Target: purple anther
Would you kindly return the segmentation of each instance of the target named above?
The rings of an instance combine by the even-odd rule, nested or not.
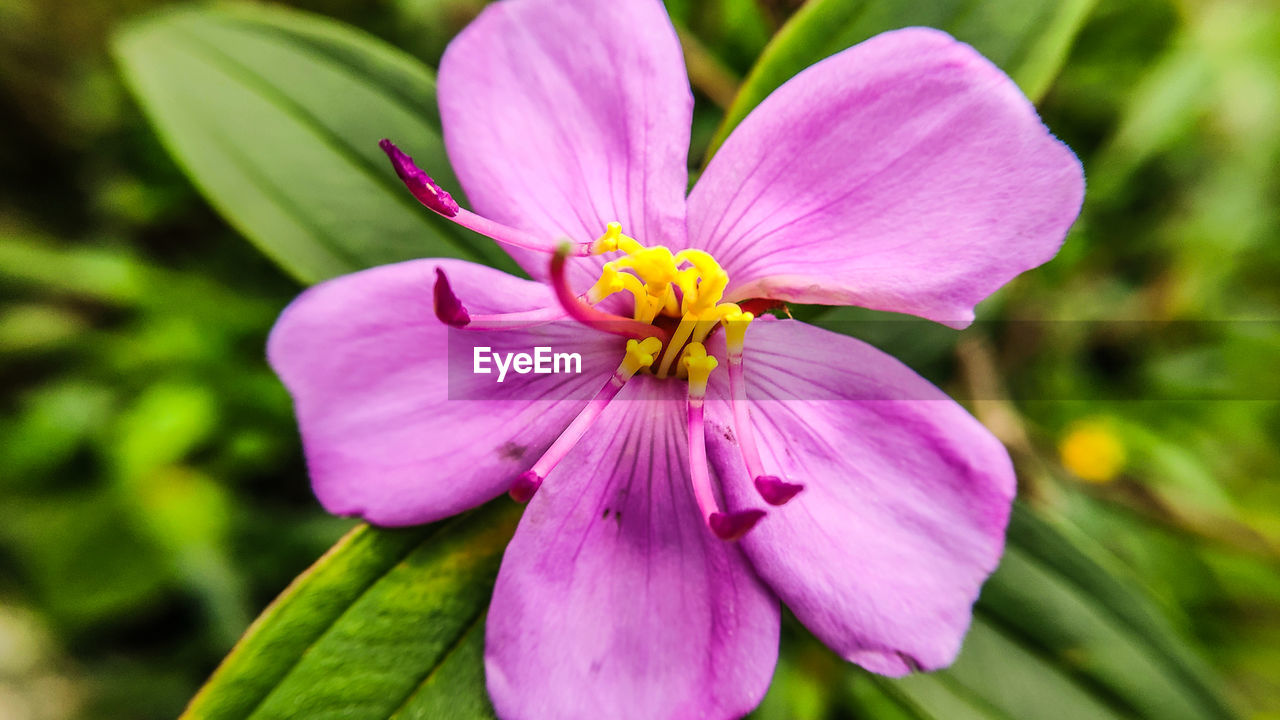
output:
[[[786,482],[776,476],[768,475],[763,475],[755,478],[754,483],[759,494],[770,505],[779,506],[785,504],[806,487],[802,484]]]
[[[470,315],[457,296],[453,292],[442,268],[436,268],[437,277],[433,293],[435,314],[442,323],[455,328],[461,328],[467,326],[470,322]]]
[[[757,524],[759,520],[765,516],[765,511],[757,509],[752,509],[729,513],[714,512],[708,518],[708,524],[716,536],[722,540],[729,541],[735,541],[741,538]]]
[[[543,481],[542,477],[532,470],[522,473],[510,486],[509,493],[510,497],[517,502],[522,503],[526,503],[530,501],[539,488]]]
[[[411,157],[402,151],[388,139],[382,139],[378,144],[390,160],[396,173],[417,200],[430,209],[446,217],[452,218],[458,214],[459,206],[449,193],[436,184],[425,172],[415,165]]]

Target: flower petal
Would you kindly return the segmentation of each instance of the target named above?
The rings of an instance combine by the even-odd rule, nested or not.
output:
[[[582,243],[599,238],[608,222],[619,221],[630,235],[647,244],[683,245],[688,146],[693,102],[678,39],[661,3],[653,0],[510,0],[489,5],[450,45],[441,62],[438,93],[447,149],[458,177],[477,213],[554,241],[564,237]],[[518,250],[511,253],[533,277],[545,277],[547,257]],[[598,274],[599,258],[574,261],[597,270],[580,272],[588,285]]]
[[[795,76],[766,99],[735,129],[699,180],[689,199],[690,246],[708,249],[731,274],[730,299],[763,297],[800,302],[853,305],[914,314],[960,328],[973,320],[973,306],[1015,276],[1052,258],[1080,209],[1083,193],[1082,167],[1070,150],[1048,133],[1031,104],[1005,74],[971,48],[938,30],[910,28],[880,35],[822,61]]]
[[[766,471],[806,485],[787,505],[776,509],[740,542],[758,572],[803,623],[836,652],[872,671],[892,675],[947,666],[956,656],[981,585],[999,561],[1016,482],[1003,446],[959,405],[898,361],[859,341],[791,320],[754,323],[747,335],[744,363],[753,426]],[[758,494],[741,467],[726,404],[709,396],[709,457],[725,481],[723,489],[729,509],[758,506]]]
[[[464,261],[426,259],[384,266],[337,278],[307,290],[282,313],[268,341],[268,358],[293,397],[313,487],[322,505],[334,514],[357,515],[382,526],[430,522],[470,508],[504,492],[511,481],[534,462],[611,372],[622,350],[618,340],[562,322],[524,330],[484,332],[484,343],[498,348],[571,347],[584,354],[583,368],[602,371],[562,377],[563,383],[547,382],[545,398],[495,382],[495,375],[472,375],[457,358],[450,364],[450,333],[468,333],[443,326],[432,309],[437,267],[445,270],[453,289],[473,311],[485,313],[524,311],[554,302],[547,287]]]
[[[551,473],[527,509],[503,559],[487,621],[486,681],[499,716],[505,720],[599,718],[635,719],[736,718],[756,707],[767,689],[777,656],[779,621],[778,601],[759,582],[736,544],[717,540],[704,525],[689,485],[683,383],[638,376],[625,386],[580,446]]]

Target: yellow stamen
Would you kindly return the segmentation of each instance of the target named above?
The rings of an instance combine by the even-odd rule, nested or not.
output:
[[[726,316],[742,313],[738,305],[731,303],[723,303],[704,311],[700,316],[692,336],[693,341],[702,342],[715,326],[719,322],[723,321]]]
[[[711,255],[702,250],[686,249],[676,254],[675,263],[688,262],[696,269],[699,276],[696,292],[685,307],[685,311],[699,314],[715,306],[721,299],[728,283],[728,275],[714,259]]]
[[[587,293],[587,301],[592,304],[597,303],[613,294],[622,290],[623,286],[618,278],[619,274],[612,263],[605,263],[602,269],[601,276]]]
[[[678,273],[674,257],[669,249],[663,246],[657,246],[650,248],[645,248],[636,243],[636,249],[628,250],[620,244],[620,248],[627,252],[628,256],[614,262],[619,268],[631,268],[635,270],[637,275],[648,284],[665,285],[675,280]]]
[[[651,285],[644,285],[647,294],[646,298],[648,303],[645,321],[652,323],[656,316],[664,310],[668,304],[674,304],[674,293],[669,285],[661,288],[656,288]]]
[[[596,303],[618,292],[625,290],[631,293],[634,300],[633,319],[643,322],[651,323],[656,315],[667,303],[667,297],[670,293],[669,287],[657,292],[651,284],[645,284],[635,275],[617,270],[618,262],[609,262],[602,267],[601,276],[587,294],[587,302]]]
[[[618,242],[621,235],[621,225],[617,222],[611,222],[607,224],[605,233],[593,243],[592,250],[592,254],[601,254],[616,251],[619,246]]]
[[[698,367],[709,362],[714,367],[714,358],[707,362],[704,343],[717,324],[725,324],[730,351],[740,355],[745,328],[754,317],[749,313],[745,313],[735,304],[721,302],[729,281],[728,275],[716,260],[704,250],[687,249],[674,254],[664,246],[645,247],[640,242],[624,233],[620,223],[608,223],[605,233],[592,245],[595,252],[620,251],[626,255],[604,264],[600,277],[586,297],[592,304],[625,289],[634,299],[633,320],[652,324],[659,313],[680,319],[664,350],[661,345],[653,346],[651,354],[662,359],[652,369],[660,379],[674,373],[682,377],[689,372],[688,358]],[[652,361],[636,369],[653,365]]]
[[[621,288],[630,292],[634,300],[633,318],[643,322],[651,322],[653,318],[650,296],[646,287],[637,277],[628,273],[616,273],[615,280]]]
[[[681,317],[680,306],[675,293],[669,285],[668,290],[665,296],[662,311],[665,315],[672,317]],[[679,286],[678,279],[676,285]]]
[[[654,337],[649,337],[642,340],[631,339],[627,341],[626,354],[618,370],[618,374],[624,379],[628,379],[641,369],[649,367],[653,364],[657,353],[662,347],[661,341]]]
[[[705,277],[709,277],[717,273],[724,273],[718,262],[708,253],[702,250],[694,249],[685,249],[676,254],[675,258],[676,264],[687,261],[692,265]]]
[[[688,268],[683,270],[679,271],[676,281],[677,286],[681,289],[682,299],[679,310],[674,315],[679,316],[691,312],[690,308],[693,301],[697,295],[698,273],[697,268]]]
[[[686,347],[681,362],[688,372],[688,387],[690,397],[699,398],[704,397],[710,373],[719,365],[716,358],[707,354],[703,343],[693,342]]]
[[[739,312],[727,314],[720,319],[725,328],[725,335],[728,352],[732,355],[740,355],[743,351],[745,333],[754,316],[751,312]]]
[[[687,342],[696,326],[697,319],[695,315],[685,314],[668,344],[656,375],[660,378],[665,378],[681,347]]]
[[[638,241],[624,234],[618,236],[617,249],[629,254],[637,253],[646,249]]]

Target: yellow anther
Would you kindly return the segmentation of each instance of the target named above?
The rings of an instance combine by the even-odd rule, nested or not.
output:
[[[724,325],[727,348],[731,355],[737,355],[743,352],[745,333],[754,316],[751,312],[743,312],[739,309],[734,312],[728,313],[721,317],[721,321]]]
[[[624,289],[631,293],[634,299],[634,305],[633,318],[645,322],[651,322],[652,318],[651,307],[651,301],[647,289],[639,279],[628,273],[615,273],[614,281],[619,289]]]
[[[677,299],[676,293],[668,286],[668,290],[664,297],[664,304],[661,310],[664,314],[673,317],[679,317],[681,313],[680,305]]]
[[[657,337],[648,337],[642,340],[629,339],[627,343],[625,356],[619,368],[618,372],[624,379],[628,379],[641,369],[649,367],[655,362],[656,354],[662,347],[662,343]]]
[[[724,271],[716,260],[708,253],[702,250],[694,249],[685,249],[676,254],[675,261],[677,264],[687,261],[696,268],[703,277],[707,277]]]
[[[600,277],[587,294],[587,301],[594,304],[625,288],[619,278],[619,274],[613,262],[603,264]]]
[[[617,261],[619,266],[632,268],[646,284],[654,285],[656,290],[665,291],[666,285],[672,282],[677,278],[678,272],[673,255],[669,249],[663,246],[656,246],[651,248],[640,248],[633,252],[628,250],[628,256]]]
[[[687,346],[682,357],[681,362],[688,372],[688,380],[689,396],[694,397],[704,397],[710,373],[719,365],[716,358],[707,354],[705,348],[701,343],[693,342]]]
[[[665,378],[672,364],[678,355],[680,349],[691,336],[697,324],[697,317],[687,313],[682,318],[668,344],[656,374],[660,378]]]
[[[637,240],[626,235],[621,235],[618,239],[617,248],[630,255],[643,251],[645,248]]]
[[[588,292],[587,301],[595,303],[624,290],[630,292],[634,300],[633,319],[650,324],[664,303],[665,297],[655,297],[651,288],[634,275],[617,271],[617,262],[610,262],[602,266],[601,276]]]
[[[645,288],[647,292],[648,308],[648,312],[645,321],[652,323],[655,317],[662,312],[668,307],[674,307],[675,301],[675,295],[670,285],[668,285],[658,288],[650,284],[645,284]]]
[[[718,321],[723,321],[728,318],[743,314],[741,308],[735,303],[722,303],[714,307],[713,310],[707,314],[714,317]]]
[[[605,233],[592,244],[592,254],[601,254],[616,251],[619,246],[619,239],[621,236],[621,225],[617,222],[611,222],[607,224]]]
[[[728,284],[728,275],[722,271],[718,274],[708,277],[703,276],[698,285],[698,294],[693,309],[702,310],[715,307],[719,303]]]
[[[725,304],[705,309],[696,315],[697,320],[690,339],[695,342],[703,342],[711,331],[724,315],[737,310],[737,305]]]
[[[661,307],[661,300],[657,299],[652,296],[645,296],[643,309],[637,308],[636,319],[642,322],[653,324],[652,323]]]
[[[679,271],[675,282],[681,290],[682,296],[680,311],[681,315],[691,312],[690,308],[692,305],[697,295],[697,289],[698,271],[694,268],[688,268]]]
[[[683,310],[698,314],[716,306],[722,297],[728,283],[728,275],[714,259],[711,255],[702,250],[686,249],[676,254],[675,263],[688,262],[696,269],[699,279],[695,291],[691,293],[685,290],[687,300]]]

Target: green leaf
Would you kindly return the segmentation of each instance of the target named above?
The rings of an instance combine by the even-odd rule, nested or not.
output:
[[[458,188],[443,148],[432,73],[428,68],[377,40],[335,22],[285,9],[245,5],[165,10],[128,25],[114,39],[114,50],[128,83],[168,149],[206,198],[238,229],[299,280],[310,283],[379,264],[430,256],[460,257],[514,267],[490,241],[459,228],[419,206],[399,182],[376,144],[381,137],[393,138],[451,192]]]
[[[1096,0],[938,0],[931,2],[895,2],[891,0],[812,0],[804,5],[771,40],[742,86],[712,142],[708,158],[743,118],[778,86],[813,63],[885,31],[910,26],[927,26],[941,29],[970,44],[1006,71],[1032,100],[1042,97],[1065,59],[1069,47]]]
[[[1236,717],[1215,689],[1216,683],[1166,624],[1152,605],[1083,551],[1080,540],[1072,539],[1019,505],[1010,524],[1008,548],[999,569],[984,587],[973,625],[957,662],[946,671],[891,680],[860,674],[855,703],[867,708],[883,701],[866,683],[897,703],[910,717],[928,720],[1055,720],[1148,718],[1152,720],[1224,720]]]
[[[514,529],[519,510],[503,500],[454,520],[425,528],[386,530],[360,525],[303,575],[262,615],[188,708],[185,719],[323,717],[340,714],[346,718],[492,718],[483,672],[484,614],[503,550]],[[892,707],[903,717],[924,720],[1125,720],[1227,720],[1236,717],[1215,691],[1216,684],[1148,602],[1079,548],[1078,543],[1019,506],[1011,523],[1008,549],[1000,569],[987,584],[959,661],[948,670],[890,681],[858,671],[850,701],[863,709]],[[771,695],[764,707],[778,710],[778,700]]]
[[[293,583],[258,619],[182,715],[188,719],[350,718],[492,718],[482,670],[484,619],[498,565],[519,513],[515,504],[501,500],[463,516],[428,527],[392,530],[360,525]]]

